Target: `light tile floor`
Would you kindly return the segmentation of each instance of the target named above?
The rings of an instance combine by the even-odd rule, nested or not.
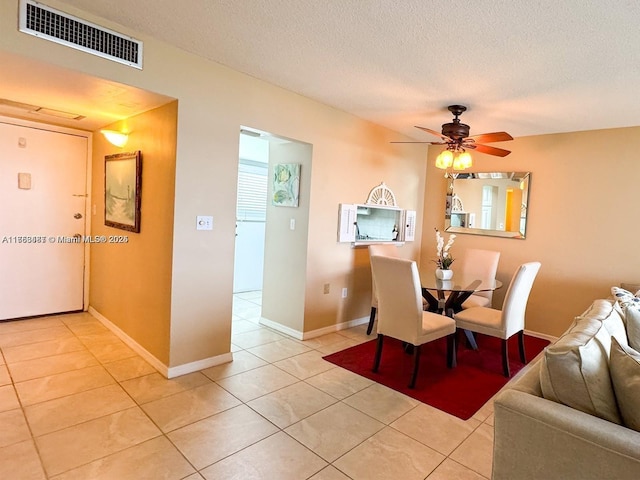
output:
[[[235,295],[232,334],[234,362],[167,380],[88,313],[61,315],[0,324],[0,478],[13,480],[172,479],[203,480],[245,479],[294,480],[389,479],[468,480],[490,478],[492,465],[493,409],[490,401],[471,420],[463,421],[324,361],[322,356],[368,340],[364,325],[306,341],[299,341],[260,325],[260,291]]]

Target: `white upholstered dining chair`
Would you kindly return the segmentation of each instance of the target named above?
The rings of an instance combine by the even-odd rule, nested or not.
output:
[[[368,247],[370,256],[384,256],[398,258],[398,247],[392,244],[373,244]],[[370,335],[374,327],[377,311],[378,301],[376,293],[375,281],[372,270],[372,282],[371,305],[370,317],[367,329],[367,335]],[[423,297],[423,309],[428,309],[428,302]]]
[[[392,244],[373,244],[368,246],[370,257],[375,255],[379,256],[398,257],[398,253],[397,249],[398,247]],[[375,281],[373,274],[373,266],[372,269],[372,293],[370,317],[367,329],[367,335],[371,335],[375,321],[378,304],[378,298],[377,300]]]
[[[520,361],[526,364],[526,357],[524,345],[524,331],[526,307],[532,286],[541,265],[538,261],[521,264],[512,278],[504,299],[502,310],[484,307],[474,307],[463,310],[455,314],[455,321],[458,328],[492,336],[502,339],[502,354],[503,372],[506,377],[510,377],[510,372],[508,360],[508,339],[517,333],[519,338]]]
[[[422,344],[447,336],[447,365],[451,367],[455,366],[455,321],[449,317],[423,310],[423,301],[419,274],[415,261],[392,257],[373,255],[371,261],[378,301],[377,345],[372,372],[377,372],[380,364],[385,336],[389,336],[413,346],[413,366],[409,388],[414,388],[418,372]]]
[[[495,279],[497,271],[500,256],[500,252],[480,249],[466,249],[459,260],[458,269],[457,269],[464,278],[483,279]],[[474,307],[492,307],[493,291],[484,291],[472,294],[462,303],[462,309],[466,309]]]

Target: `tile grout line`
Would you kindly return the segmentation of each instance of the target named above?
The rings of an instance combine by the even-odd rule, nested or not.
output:
[[[2,351],[3,359],[9,375],[10,376],[11,384],[13,388],[23,416],[25,423],[26,424],[30,434],[30,440],[36,452],[41,469],[48,480],[51,476],[47,470],[46,470],[40,449],[30,423],[26,414],[25,407],[16,387],[16,383],[13,378],[11,372],[1,347],[0,351]],[[62,326],[63,324],[74,336],[74,334],[65,323],[61,321]],[[36,342],[27,345],[32,345],[41,342]]]
[[[149,402],[141,403],[127,390],[123,387],[122,382],[136,378],[140,378],[150,374],[143,374],[121,381],[117,380],[113,373],[106,368],[107,364],[115,362],[120,360],[115,360],[108,362],[103,362],[80,339],[78,334],[70,327],[66,323],[62,322],[71,333],[96,360],[99,366],[106,371],[110,378],[123,390],[126,395],[133,403],[158,430],[160,433],[154,438],[164,437],[181,456],[194,471],[198,473],[222,460],[231,456],[281,432],[309,451],[323,460],[327,464],[311,476],[312,476],[325,469],[329,465],[346,475],[344,472],[334,465],[336,461],[349,453],[388,426],[395,431],[442,455],[437,450],[391,426],[391,424],[416,409],[421,403],[415,405],[398,417],[388,422],[380,420],[363,411],[356,407],[352,406],[344,401],[364,391],[376,383],[375,382],[355,392],[353,392],[342,398],[338,398],[331,393],[325,391],[308,382],[308,380],[323,374],[331,370],[341,368],[336,366],[303,378],[297,376],[280,367],[276,363],[312,352],[316,352],[322,356],[328,355],[318,348],[330,348],[330,344],[341,342],[341,340],[324,344],[312,346],[306,344],[302,341],[297,342],[311,349],[309,351],[299,353],[274,361],[267,360],[249,351],[249,349],[276,342],[282,340],[274,340],[247,348],[236,346],[241,351],[246,352],[266,363],[259,367],[253,367],[215,380],[201,371],[200,373],[206,378],[209,383],[213,383],[240,402],[238,406],[245,406],[275,427],[276,431],[259,440],[257,440],[201,469],[197,469],[189,460],[176,444],[171,441],[168,434],[174,431],[229,410],[236,407],[230,407],[215,413],[176,428],[166,433],[141,406]],[[286,432],[285,429],[302,421],[337,404],[341,404],[349,408],[351,408],[376,421],[383,425],[381,429],[363,439],[357,444],[342,454],[332,462],[328,461],[321,457],[308,447]],[[248,402],[267,396],[296,384],[304,384],[329,396],[334,400],[331,404],[316,411],[315,412],[297,420],[293,423],[282,428],[277,425],[251,406]],[[220,380],[251,371],[266,366],[272,366],[284,373],[291,376],[295,379],[294,383],[284,386],[260,395],[253,399],[244,401],[237,397],[231,392],[217,382]],[[34,436],[30,424],[27,420],[25,409],[21,399],[18,395],[14,380],[1,348],[0,352],[10,378],[13,391],[18,401],[31,436],[31,439],[36,449],[42,470],[49,479],[49,476],[44,468],[44,464]],[[449,455],[443,455],[443,460],[428,474],[430,475],[446,460],[448,459],[477,474],[483,476],[478,471],[458,462],[450,457],[467,439],[483,425],[491,426],[488,421],[492,414],[490,411],[482,420],[476,419],[478,423],[471,431]],[[74,466],[69,471],[136,447],[153,439],[149,439],[142,442],[137,443],[121,450],[115,451],[82,465]],[[255,331],[262,329],[273,332],[285,339],[291,339],[288,335],[274,331],[258,323]],[[347,340],[351,340],[360,343],[371,340],[367,338],[356,338],[344,335],[340,335],[340,332],[334,332]],[[184,390],[167,395],[159,397],[158,400],[171,397],[178,394],[198,388],[199,385],[194,387],[186,388]],[[81,393],[103,387],[96,387],[76,393]],[[69,394],[58,398],[62,398],[76,394]],[[110,415],[110,414],[97,417],[99,418]],[[65,472],[60,472],[55,475],[59,475]],[[135,358],[135,356],[126,358]],[[47,401],[35,403],[44,403]],[[124,410],[117,410],[120,412]]]
[[[461,464],[450,457],[467,439],[483,425],[486,424],[487,419],[491,416],[491,412],[482,420],[478,420],[478,424],[472,428],[469,434],[447,455],[442,454],[428,445],[425,444],[418,440],[417,440],[412,437],[408,437],[426,447],[443,456],[443,458],[434,468],[427,476],[427,478],[443,463],[449,459],[457,464],[469,469],[480,476],[486,478],[479,472],[471,468]],[[419,406],[419,403],[399,417],[388,424],[383,423],[385,422],[379,422],[387,427],[391,428],[401,434],[406,436],[406,434],[398,430],[391,426],[391,424],[403,416],[407,414],[412,411]],[[346,399],[351,397],[370,387],[370,386],[363,389],[353,393],[341,399],[336,399],[339,401],[335,403],[343,403],[349,407],[354,408],[347,404],[343,402]],[[365,442],[370,438],[379,432],[377,432],[372,435],[366,438],[361,442],[347,451],[337,458],[341,458],[349,453],[359,445]],[[337,459],[333,462],[328,463],[343,473],[339,468],[332,464],[339,459]],[[314,388],[317,388],[312,385],[306,382],[307,379],[299,379]],[[317,350],[317,348],[313,347],[314,350],[320,352],[324,357],[324,352]],[[330,407],[326,407],[313,414],[314,415],[323,410]],[[355,409],[364,414],[369,415],[365,412],[361,412],[359,409]],[[301,354],[299,354],[287,358],[292,358]],[[375,417],[368,417],[373,418],[377,421],[381,421],[374,418]],[[305,419],[302,419],[295,423],[297,423]],[[346,337],[344,338],[351,339],[350,337]],[[243,348],[244,351],[248,351],[247,350]],[[270,364],[274,364],[271,361]],[[273,392],[264,395],[268,395]],[[332,396],[334,395],[328,394]],[[335,332],[338,333],[340,332]],[[313,377],[308,377],[311,378]],[[287,387],[282,387],[285,388]],[[332,397],[335,398],[337,397]],[[307,418],[309,417],[304,417]]]
[[[385,428],[391,428],[403,435],[407,435],[394,428],[388,423],[383,422],[376,418],[371,416],[367,413],[360,410],[343,401],[365,390],[375,384],[370,385],[345,397],[341,398],[336,397],[330,393],[321,390],[306,381],[307,380],[314,377],[326,372],[327,371],[302,379],[295,377],[300,381],[296,383],[301,382],[330,396],[337,401],[311,414],[306,417],[302,418],[288,426],[285,428],[288,428],[308,418],[332,407],[339,403],[343,404],[347,407],[352,408],[373,420],[382,424],[383,427],[369,436],[363,439],[355,445],[348,450],[343,453],[337,458],[333,461],[330,461],[318,455],[321,459],[325,461],[328,465],[324,467],[320,471],[330,465],[331,466],[342,473],[348,477],[348,475],[337,467],[334,463],[338,460],[343,457],[374,436]],[[303,447],[309,450],[309,448],[294,437],[293,437],[285,431],[286,430],[281,428],[280,430],[298,443]],[[392,423],[404,415],[417,408],[419,404],[416,404],[407,411],[391,422]],[[318,352],[323,356],[327,355],[315,347],[310,347],[314,351]],[[286,358],[292,358],[309,352],[303,352],[305,353],[297,354]],[[434,452],[439,453],[427,445],[423,444],[417,441]],[[275,392],[270,392],[256,398],[260,398],[271,394]],[[344,339],[352,340],[352,338],[347,336],[341,335]],[[273,362],[268,363],[278,368],[280,368]],[[444,457],[441,463],[449,457],[445,456]],[[281,390],[288,387],[283,387],[275,391]],[[334,333],[340,335],[339,331]],[[334,368],[339,368],[341,367],[334,366]],[[318,473],[319,472],[315,472],[312,476]],[[281,370],[286,372],[284,373],[289,373],[282,369]],[[248,407],[251,408],[251,406],[247,404]],[[256,411],[259,415],[261,413]],[[323,346],[329,346],[327,345],[320,345]],[[248,351],[245,348],[244,351]],[[433,469],[437,468],[437,466]],[[416,441],[415,439],[412,440]],[[428,473],[431,474],[432,472]]]
[[[104,366],[108,363],[114,362],[102,362],[86,344],[79,338],[80,336],[62,320],[62,323],[79,342],[83,345],[83,349],[87,351],[98,363],[96,366],[100,366],[114,381],[113,385],[118,385],[128,398],[132,400],[135,406],[129,407],[65,427],[45,434],[36,436],[33,432],[31,425],[28,421],[24,406],[15,388],[15,383],[11,375],[12,384],[15,393],[22,410],[23,415],[31,436],[31,440],[35,447],[43,472],[47,478],[51,478],[51,476],[44,466],[44,462],[38,445],[37,438],[78,426],[102,418],[134,408],[139,409],[147,419],[155,425],[159,432],[158,436],[110,453],[101,457],[93,459],[86,463],[74,466],[71,469],[56,473],[54,476],[60,475],[76,469],[104,459],[112,455],[117,454],[136,447],[146,442],[160,437],[164,437],[175,447],[177,451],[194,470],[194,472],[198,472],[198,470],[171,441],[166,434],[144,410],[139,402],[122,386],[120,381]],[[34,403],[33,405],[41,404],[102,388],[105,386],[101,386],[39,402]],[[48,358],[58,355],[56,354],[38,358]],[[5,359],[5,364],[10,374],[10,371]],[[35,342],[27,345],[34,345],[41,342]],[[59,372],[53,375],[68,372]],[[69,370],[70,371],[76,371],[79,369]]]

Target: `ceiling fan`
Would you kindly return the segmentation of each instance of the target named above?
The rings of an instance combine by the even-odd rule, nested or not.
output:
[[[471,166],[471,160],[470,155],[465,151],[468,149],[495,156],[504,157],[512,153],[508,150],[483,144],[513,140],[512,136],[505,132],[495,132],[469,136],[470,129],[469,125],[460,122],[459,116],[468,109],[461,105],[452,105],[447,108],[455,116],[452,122],[443,124],[441,133],[425,127],[416,126],[416,128],[441,138],[441,141],[429,142],[391,142],[394,143],[428,143],[434,145],[447,145],[447,149],[443,153],[447,158],[438,157],[436,165],[442,168],[447,168],[453,165],[454,169],[463,169]],[[463,168],[456,168],[454,161],[454,154],[456,154],[462,163],[458,163],[458,166]]]

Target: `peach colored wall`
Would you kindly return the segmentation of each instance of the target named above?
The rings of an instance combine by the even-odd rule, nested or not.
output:
[[[594,299],[608,297],[611,286],[623,281],[638,281],[640,277],[640,255],[636,252],[640,228],[634,216],[638,200],[638,180],[640,176],[640,127],[522,137],[499,146],[512,150],[512,154],[502,159],[474,153],[474,171],[532,171],[526,240],[511,239],[459,234],[452,250],[453,255],[465,248],[484,248],[502,251],[497,277],[507,284],[518,265],[526,261],[538,260],[543,264],[532,291],[527,311],[526,329],[556,336],[564,331],[576,315],[582,313]],[[441,171],[432,166],[439,151],[433,147],[428,155],[426,193],[424,201],[424,235],[422,243],[422,268],[432,268],[431,260],[435,255],[435,237],[431,234],[433,227],[443,228],[446,184]],[[495,293],[494,305],[500,307],[506,288]]]
[[[341,125],[345,130],[334,150],[325,152],[329,145],[314,144],[314,155],[326,155],[328,162],[325,168],[316,170],[317,163],[314,158],[314,179],[310,212],[310,225],[307,267],[308,273],[305,306],[305,333],[355,319],[368,318],[371,305],[371,275],[368,251],[366,247],[353,248],[349,243],[337,243],[338,204],[343,203],[365,203],[371,189],[383,182],[394,192],[398,205],[403,208],[417,211],[416,234],[417,241],[406,243],[400,250],[402,257],[418,259],[422,232],[422,204],[424,196],[426,149],[424,145],[398,145],[388,143],[398,137],[384,128],[371,125],[351,132]],[[341,291],[344,286],[349,290],[347,299],[341,299]],[[323,294],[324,283],[331,283],[330,294]],[[321,251],[322,255],[312,254]]]
[[[95,131],[92,170],[92,203],[95,207],[95,214],[92,218],[92,235],[111,235],[128,237],[128,242],[123,244],[95,244],[91,246],[90,259],[90,305],[126,333],[163,363],[169,363],[169,337],[173,234],[173,210],[175,175],[177,101],[164,106],[106,127],[110,129],[131,131],[127,145],[121,149],[112,145],[99,133]],[[132,151],[141,150],[142,160],[141,217],[139,234],[104,226],[104,181],[105,155]]]

